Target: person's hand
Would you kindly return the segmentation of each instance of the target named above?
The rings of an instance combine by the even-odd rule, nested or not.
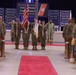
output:
[[[37,40],[38,39],[38,35],[36,35]]]
[[[36,35],[36,32],[34,32],[34,35]]]

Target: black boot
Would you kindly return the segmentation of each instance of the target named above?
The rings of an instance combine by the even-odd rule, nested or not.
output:
[[[34,45],[32,49],[33,51],[34,49]]]
[[[43,50],[45,50],[45,47],[43,47]]]
[[[19,49],[18,45],[16,45],[15,49]]]
[[[28,47],[25,47],[25,50],[28,50]]]
[[[43,47],[41,47],[41,50],[43,50]]]
[[[37,46],[35,46],[35,50],[37,50]]]

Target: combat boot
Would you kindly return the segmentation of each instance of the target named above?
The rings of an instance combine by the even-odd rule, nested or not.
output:
[[[25,50],[28,50],[28,47],[25,47]]]
[[[35,50],[37,50],[37,46],[35,46]]]
[[[16,45],[15,49],[19,49],[18,45]]]
[[[41,47],[41,50],[43,50],[43,47]]]
[[[43,50],[45,50],[45,47],[43,47]]]
[[[32,49],[33,51],[34,49],[34,45]]]

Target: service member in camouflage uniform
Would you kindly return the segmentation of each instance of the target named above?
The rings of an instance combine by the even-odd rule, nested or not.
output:
[[[70,46],[71,44],[71,43],[73,36],[72,37],[73,28],[74,24],[72,23],[70,23],[68,27],[68,35],[70,40],[69,41]],[[71,50],[71,49],[70,48],[70,50]]]
[[[12,22],[9,22],[9,24],[11,28],[11,33],[10,31],[11,35],[11,40],[13,43],[14,39],[14,30],[15,20],[12,20]]]
[[[72,18],[72,24],[74,25],[73,28],[73,34],[72,32],[73,38],[75,38],[75,27],[76,29],[75,24],[76,26],[75,22],[75,18]],[[75,51],[76,49],[76,44],[75,46]]]
[[[4,51],[4,47],[5,45],[4,40],[5,40],[6,28],[5,24],[2,20],[2,17],[0,15],[0,45],[1,57],[4,57],[5,56]]]
[[[38,43],[42,42],[41,41],[41,28],[42,30],[41,25],[41,21],[39,20],[38,32]]]
[[[68,43],[69,41],[68,46],[69,44],[69,50],[68,48],[69,52],[68,50],[69,53],[71,49],[71,42],[73,37],[72,33],[74,24],[72,24],[72,19],[69,19],[67,24],[64,26],[63,33],[63,37],[65,41],[65,45],[67,41]],[[65,46],[65,51],[66,49],[66,44]],[[66,57],[66,58],[70,58],[68,57],[70,56]],[[66,51],[65,52],[66,54]]]
[[[29,36],[28,32],[29,28],[29,23],[26,23],[24,27],[22,29],[22,36],[23,40],[24,50],[28,50],[29,40]]]
[[[38,36],[38,20],[36,19],[35,18],[33,23],[31,23],[32,27],[32,43],[33,49],[31,50],[37,50],[37,46]]]
[[[72,18],[72,24],[75,25],[75,18]]]
[[[41,50],[45,50],[46,40],[46,31],[47,29],[45,25],[45,21],[42,21],[41,30],[40,29],[41,35]]]
[[[54,30],[54,24],[51,19],[46,25],[47,25],[48,35],[48,42],[51,43],[53,42],[53,38]]]
[[[72,19],[70,19],[69,18],[68,23],[64,28],[63,32],[63,36],[64,38],[68,38],[69,40],[69,45],[71,45],[71,41],[73,37],[72,34],[74,24],[72,23]]]
[[[72,35],[73,37],[71,42],[71,46],[70,57],[70,63],[75,64],[75,60],[76,56],[75,52],[76,50],[76,27],[75,20],[76,19],[72,18],[72,24],[74,25],[73,28]],[[72,60],[72,61],[71,62],[71,60]]]
[[[19,41],[21,36],[21,32],[22,26],[21,28],[21,23],[20,23],[18,18],[16,18],[16,21],[14,27],[14,33],[15,37],[14,35],[15,41],[15,49],[19,49]]]
[[[32,36],[33,25],[32,27],[33,24],[29,22],[29,24],[28,28],[29,26],[28,31],[28,38],[29,40],[31,35],[31,39],[32,38],[31,34]]]
[[[75,19],[71,19],[73,20],[74,27],[73,28],[73,37],[75,40],[75,46],[74,44],[75,49],[74,49],[76,52],[76,28]]]

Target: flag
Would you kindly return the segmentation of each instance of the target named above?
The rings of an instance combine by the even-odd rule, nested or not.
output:
[[[29,6],[26,2],[26,9],[25,7],[23,17],[22,24],[22,28],[24,28],[28,22],[29,12]]]

